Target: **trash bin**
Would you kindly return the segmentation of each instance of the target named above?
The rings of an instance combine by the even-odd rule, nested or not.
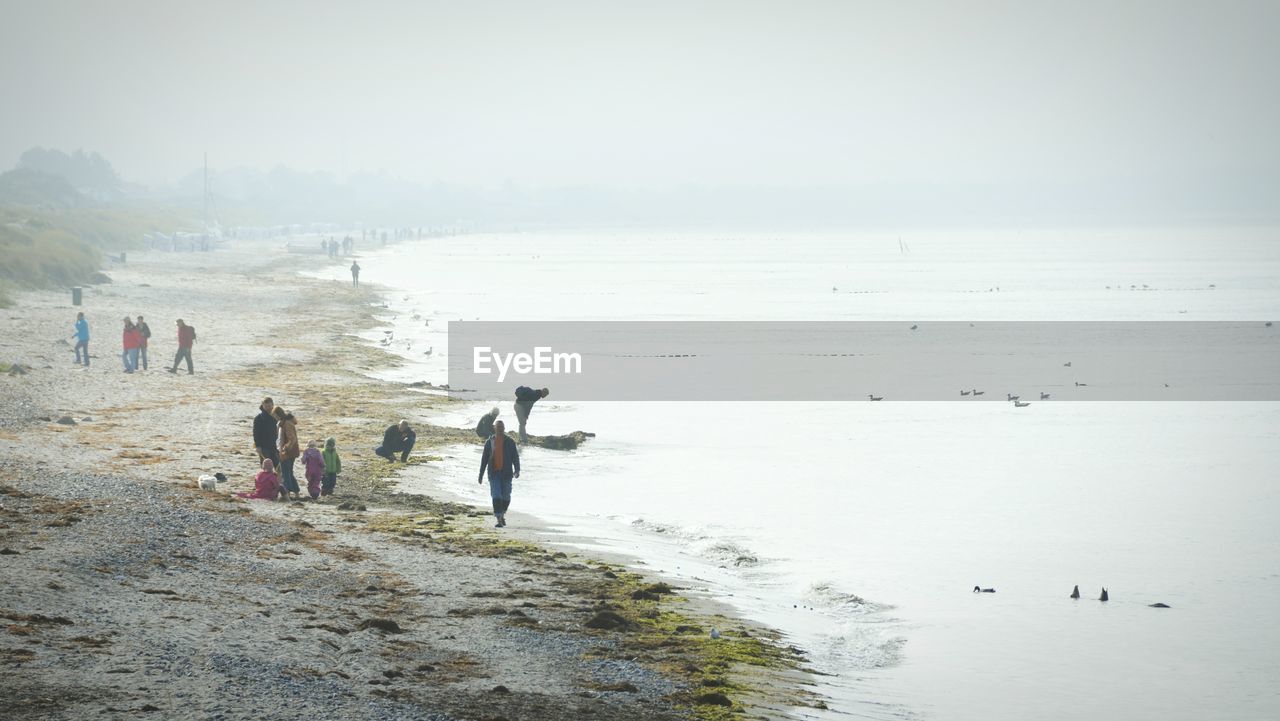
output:
[[[72,287],[71,291],[72,293],[72,304],[79,307],[82,303],[82,287]]]

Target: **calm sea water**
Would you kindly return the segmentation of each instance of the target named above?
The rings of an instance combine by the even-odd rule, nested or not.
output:
[[[936,719],[1280,719],[1280,448],[1280,403],[1043,403],[1016,412],[1002,403],[556,403],[554,390],[532,416],[535,433],[594,430],[599,436],[574,454],[527,449],[513,507],[551,521],[586,544],[621,551],[786,632],[824,672],[831,711],[796,711],[811,718]],[[395,330],[390,349],[413,362],[389,378],[443,382],[447,320],[611,320],[1280,320],[1280,231],[1236,230],[902,234],[842,234],[539,233],[467,236],[395,247],[362,256],[363,280],[392,286],[386,316]],[[485,491],[473,482],[479,450],[460,446],[421,484],[487,505]],[[438,420],[468,426],[485,402]],[[996,594],[971,594],[974,584],[997,588]],[[1105,585],[1112,601],[1094,601]],[[1067,598],[1076,583],[1084,599]],[[325,276],[346,279],[344,267]]]

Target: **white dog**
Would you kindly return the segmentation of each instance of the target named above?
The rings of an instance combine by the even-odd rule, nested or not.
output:
[[[198,486],[201,490],[213,491],[217,491],[217,480],[214,476],[208,475],[200,475],[197,482]]]

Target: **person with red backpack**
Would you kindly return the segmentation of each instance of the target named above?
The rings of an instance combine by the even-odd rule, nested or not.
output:
[[[193,363],[191,353],[192,347],[196,339],[196,332],[193,326],[187,326],[181,318],[176,321],[178,332],[178,349],[173,362],[173,366],[169,369],[169,373],[176,373],[178,364],[181,359],[185,358],[188,371],[188,374],[193,374]]]

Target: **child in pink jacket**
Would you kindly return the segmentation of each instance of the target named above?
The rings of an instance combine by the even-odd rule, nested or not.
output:
[[[321,484],[324,472],[324,464],[323,457],[315,440],[309,442],[307,447],[302,456],[308,488],[308,492],[313,500],[319,497],[321,490]]]
[[[262,469],[255,477],[255,489],[252,493],[244,492],[237,493],[238,497],[253,499],[275,500],[279,494],[279,479],[275,472],[272,460],[268,458],[262,461]]]

